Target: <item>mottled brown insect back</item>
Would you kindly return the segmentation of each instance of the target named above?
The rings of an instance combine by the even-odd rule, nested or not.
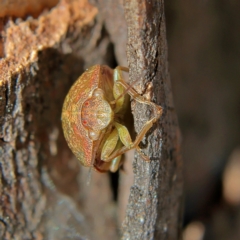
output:
[[[71,88],[65,99],[62,112],[62,122],[64,135],[69,146],[75,155],[84,166],[89,167],[94,166],[95,169],[102,172],[109,170],[113,172],[117,171],[122,162],[121,155],[133,148],[139,149],[138,145],[146,133],[152,126],[154,122],[158,120],[162,112],[162,108],[140,96],[137,92],[124,81],[122,77],[122,71],[129,71],[123,67],[118,67],[113,70],[107,66],[95,65],[82,74]],[[130,104],[129,95],[137,101],[141,103],[147,104],[152,106],[154,110],[154,117],[146,123],[141,131],[133,142],[127,129],[124,125],[126,107]]]

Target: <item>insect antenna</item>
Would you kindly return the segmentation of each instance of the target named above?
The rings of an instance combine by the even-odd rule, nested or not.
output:
[[[89,186],[91,182],[92,170],[94,166],[95,157],[97,148],[98,148],[99,144],[99,141],[96,148],[95,146],[95,148],[94,153],[91,160],[91,164],[88,172],[87,181],[87,185]]]
[[[101,133],[98,141],[95,142],[97,142],[94,148],[93,155],[92,154],[91,164],[89,169],[87,179],[87,183],[85,183],[89,186],[91,182],[92,170],[94,166],[95,159],[97,151],[97,148],[98,150],[100,144],[100,140],[101,140],[104,134],[105,133]]]
[[[87,184],[86,182],[87,186],[89,186],[91,182],[91,177],[92,175],[93,163],[89,169],[87,179]]]

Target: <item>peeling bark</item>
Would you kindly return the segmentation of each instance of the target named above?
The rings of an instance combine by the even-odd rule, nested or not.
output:
[[[0,173],[1,177],[0,192],[1,196],[0,211],[0,233],[1,239],[85,239],[86,235],[93,239],[115,239],[114,212],[112,205],[112,196],[107,175],[93,175],[92,184],[86,190],[86,181],[82,181],[79,176],[84,177],[84,171],[79,169],[79,165],[67,146],[62,133],[60,116],[63,101],[69,88],[87,66],[97,63],[108,64],[105,59],[110,41],[109,36],[102,36],[102,22],[96,22],[97,9],[85,1],[62,1],[49,12],[45,12],[36,19],[30,18],[24,21],[19,19],[15,21],[5,19],[2,30],[4,54],[0,62],[0,116],[0,133],[1,141],[0,145],[1,163]],[[96,205],[94,196],[100,191],[103,196]],[[105,224],[110,225],[108,232],[105,232]],[[90,210],[90,206],[97,206]]]

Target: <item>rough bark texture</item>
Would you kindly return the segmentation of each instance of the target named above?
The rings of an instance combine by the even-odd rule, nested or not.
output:
[[[113,217],[112,199],[107,175],[93,175],[91,186],[86,187],[86,177],[84,170],[80,172],[79,165],[68,149],[62,134],[60,117],[63,100],[69,88],[86,67],[95,63],[109,63],[105,60],[110,44],[109,36],[102,36],[102,23],[95,21],[98,11],[86,1],[61,1],[57,6],[41,15],[36,19],[29,18],[25,21],[18,19],[14,22],[6,19],[2,33],[4,50],[4,55],[0,62],[1,98],[1,194],[1,226],[0,231],[1,239],[83,239],[86,235],[93,239],[116,239],[116,234]],[[103,194],[96,205],[95,200],[99,193]],[[105,225],[109,225],[109,230],[105,232]]]
[[[181,163],[179,153],[179,133],[176,115],[173,104],[167,61],[167,50],[165,24],[164,10],[163,1],[125,1],[125,10],[128,27],[128,45],[127,52],[130,70],[130,81],[140,80],[134,87],[141,93],[146,93],[147,86],[152,86],[150,95],[152,100],[163,107],[164,111],[161,119],[147,136],[145,140],[145,154],[150,157],[151,162],[144,162],[139,155],[134,162],[134,171],[135,175],[134,184],[131,189],[126,218],[124,219],[123,239],[176,239],[180,238],[181,210],[182,182]],[[137,104],[133,104],[135,124],[137,133],[151,115],[150,109],[145,106]]]
[[[123,239],[177,239],[181,222],[181,163],[179,157],[179,139],[176,116],[174,110],[167,64],[167,51],[163,2],[155,1],[146,2],[128,1],[124,3],[127,25],[125,25],[123,7],[118,1],[94,1],[99,10],[85,0],[62,0],[53,8],[40,14],[38,18],[18,19],[12,20],[6,15],[0,26],[1,33],[0,88],[0,155],[0,239],[7,239],[118,239],[116,208],[113,200],[108,174],[93,173],[90,187],[86,185],[88,170],[81,168],[78,162],[69,150],[63,137],[60,118],[63,100],[69,88],[86,67],[98,63],[114,66],[115,57],[121,65],[127,65],[125,51],[128,27],[128,45],[127,52],[130,71],[130,79],[135,83],[134,88],[165,108],[161,119],[148,134],[143,145],[144,151],[151,159],[150,163],[145,162],[138,156],[134,163],[135,180],[131,190],[124,224],[121,234]],[[151,117],[151,109],[133,102],[136,131]],[[124,218],[130,184],[120,180],[119,221]],[[132,179],[131,167],[124,165],[123,179]]]

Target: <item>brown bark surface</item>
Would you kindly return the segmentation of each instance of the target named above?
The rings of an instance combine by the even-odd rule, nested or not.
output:
[[[129,77],[137,91],[163,107],[164,113],[160,120],[147,135],[142,146],[145,154],[150,157],[151,162],[145,162],[138,155],[133,165],[134,183],[131,188],[124,224],[120,234],[123,239],[177,239],[181,222],[181,193],[182,189],[181,164],[179,156],[179,136],[172,98],[167,62],[167,51],[163,2],[153,1],[143,3],[136,1],[125,1],[124,6],[115,1],[95,1],[96,7],[83,0],[62,0],[53,8],[40,14],[38,18],[12,19],[6,15],[0,26],[1,30],[0,91],[0,156],[0,239],[118,239],[117,214],[120,220],[124,218],[130,184],[123,185],[123,180],[119,182],[120,194],[118,215],[107,174],[93,173],[90,186],[86,185],[88,170],[81,167],[68,148],[63,137],[60,118],[63,100],[70,86],[87,67],[94,64],[107,64],[114,67],[115,57],[120,65],[126,65],[126,40],[128,44],[127,53],[130,71]],[[136,132],[152,115],[151,108],[132,102]],[[132,179],[132,171],[125,165],[122,179]]]
[[[150,95],[152,100],[163,107],[164,110],[161,119],[146,137],[144,145],[146,155],[150,157],[151,162],[144,162],[139,155],[134,162],[134,184],[131,188],[126,217],[124,221],[123,235],[123,239],[177,239],[180,237],[181,215],[181,206],[182,186],[181,163],[179,152],[179,133],[177,120],[172,98],[170,79],[169,77],[167,59],[167,50],[164,9],[164,1],[150,1],[146,2],[134,1],[126,1],[125,4],[126,17],[128,26],[128,45],[127,52],[130,71],[130,81],[141,80],[134,86],[140,93],[150,94],[146,90],[151,85]],[[145,106],[133,103],[133,109],[136,132],[140,131],[142,125],[148,120],[151,115],[150,109]]]

